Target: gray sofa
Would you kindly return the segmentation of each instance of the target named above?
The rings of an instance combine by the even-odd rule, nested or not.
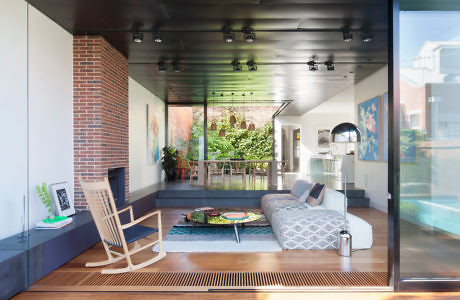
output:
[[[304,180],[297,180],[289,194],[268,194],[262,197],[261,202],[262,210],[272,226],[274,233],[283,249],[337,249],[339,232],[343,229],[343,194],[334,190],[327,188],[325,194],[323,202],[318,206],[312,207],[305,202],[307,196],[311,188],[311,184]],[[372,247],[372,226],[362,219],[351,214],[347,213],[347,228],[353,236],[352,245],[354,249],[366,249]]]

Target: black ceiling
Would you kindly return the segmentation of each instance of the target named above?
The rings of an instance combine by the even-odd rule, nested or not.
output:
[[[100,34],[129,58],[129,75],[162,99],[171,102],[201,102],[213,92],[225,94],[229,99],[231,91],[237,95],[254,93],[254,100],[293,100],[284,113],[298,115],[313,107],[380,68],[387,62],[387,0],[179,0],[178,0],[30,0],[29,2],[68,31],[75,34]],[[317,72],[310,72],[306,63],[312,56],[321,63],[331,58],[336,62],[335,71],[328,73],[323,65]],[[232,43],[225,43],[221,30],[224,24],[229,24],[236,33],[236,40]],[[132,32],[134,24],[143,24],[139,28],[144,31],[144,40],[141,44],[132,42]],[[256,40],[252,43],[245,43],[241,29],[248,25],[256,32]],[[364,44],[360,39],[361,30],[370,30],[374,35],[374,41]],[[154,43],[150,31],[157,28],[163,32],[163,43]],[[353,30],[354,38],[351,43],[344,43],[342,33],[345,28]],[[258,72],[248,72],[246,62],[252,58],[258,65]],[[157,62],[161,60],[168,63],[169,72],[159,74]],[[231,62],[237,58],[243,66],[243,72],[233,72]],[[178,62],[183,72],[173,73],[170,65],[174,61]]]

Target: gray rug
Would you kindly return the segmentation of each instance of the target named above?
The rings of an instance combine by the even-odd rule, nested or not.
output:
[[[253,226],[239,227],[240,244],[236,243],[233,226],[207,226],[195,227],[192,234],[189,227],[185,226],[174,226],[163,241],[164,252],[276,252],[282,250],[270,226]],[[158,252],[158,245],[155,245],[152,250]]]

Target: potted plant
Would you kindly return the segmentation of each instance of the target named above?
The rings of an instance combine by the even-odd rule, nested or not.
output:
[[[168,181],[173,180],[176,178],[178,168],[177,155],[177,150],[170,146],[167,146],[162,149],[163,153],[162,162],[162,167],[165,172],[166,176],[166,177]]]
[[[38,184],[35,188],[36,188],[37,195],[38,195],[41,201],[46,208],[48,212],[48,218],[45,220],[54,221],[55,217],[53,211],[53,202],[47,185],[44,181],[43,183],[40,187]]]

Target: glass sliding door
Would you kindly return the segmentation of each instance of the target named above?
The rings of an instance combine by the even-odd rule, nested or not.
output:
[[[29,243],[28,230],[29,226],[28,209],[28,170],[27,161],[28,133],[27,129],[28,123],[27,44],[28,40],[27,31],[27,1],[3,0],[0,3],[0,35],[3,41],[0,52],[0,135],[2,140],[0,150],[0,163],[1,167],[0,180],[0,299],[7,299],[28,286],[28,251]]]
[[[460,186],[459,181],[460,155],[460,8],[440,6],[438,1],[415,1],[401,0],[399,17],[400,69],[400,197],[399,205],[400,215],[400,277],[403,282],[460,279]]]

